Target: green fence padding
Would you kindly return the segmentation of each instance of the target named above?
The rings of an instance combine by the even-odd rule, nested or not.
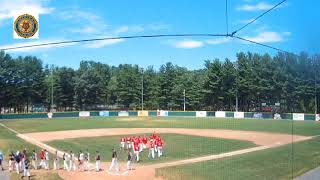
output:
[[[253,114],[255,113],[249,112],[245,112],[244,115],[245,118],[253,118]]]
[[[226,112],[225,115],[225,117],[232,118],[234,118],[234,112]]]
[[[304,120],[308,120],[308,121],[312,120],[315,121],[315,115],[313,114],[305,114],[304,116]]]
[[[118,112],[112,111],[110,111],[109,114],[109,116],[118,116]]]
[[[273,114],[271,113],[262,113],[262,118],[265,119],[273,119]]]
[[[79,112],[61,112],[57,113],[53,113],[53,118],[58,117],[79,117]]]
[[[176,111],[169,111],[168,114],[168,116],[196,116],[196,112],[192,111],[188,112],[184,112],[180,111],[182,112],[178,111],[180,112]]]
[[[215,112],[213,111],[207,111],[207,116],[215,117],[213,116],[215,116]]]
[[[137,111],[129,111],[128,114],[129,112],[129,116],[137,116],[138,115]]]
[[[97,111],[92,111],[94,112],[90,112],[90,116],[99,116],[99,112]]]
[[[282,119],[291,120],[293,119],[293,115],[288,113],[285,113],[281,114],[281,117]]]
[[[0,119],[19,119],[34,118],[46,118],[48,117],[46,113],[40,113],[38,114],[2,114],[0,117]]]
[[[153,117],[157,116],[157,112],[155,111],[149,111],[148,114],[149,116],[153,116]]]

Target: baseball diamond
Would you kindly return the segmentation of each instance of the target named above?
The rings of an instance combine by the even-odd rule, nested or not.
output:
[[[70,179],[86,179],[90,178],[101,179],[122,179],[126,178],[135,179],[206,179],[211,176],[218,180],[227,177],[231,179],[243,178],[252,179],[262,178],[268,175],[272,179],[288,179],[299,176],[311,169],[317,167],[320,157],[318,150],[320,146],[318,134],[320,127],[318,123],[309,121],[268,120],[191,117],[88,117],[84,118],[65,118],[43,119],[15,120],[2,121],[1,132],[7,138],[1,140],[5,155],[13,149],[21,149],[25,147],[29,150],[34,149],[40,152],[39,148],[48,150],[52,160],[57,149],[61,168],[63,167],[63,154],[71,150],[77,155],[78,151],[88,149],[91,161],[88,172],[81,170],[79,165],[74,172],[69,173],[65,170],[32,170],[30,173],[40,178],[44,176],[55,178]],[[155,158],[148,157],[148,149],[140,152],[140,161],[132,163],[132,170],[126,170],[127,150],[120,148],[121,137],[150,137],[155,134],[164,140],[163,153],[161,157],[156,154]],[[119,172],[107,173],[111,162],[111,149],[115,149],[118,157]],[[95,172],[95,156],[98,151],[101,155],[101,172]],[[292,177],[290,174],[291,170],[290,165],[294,167]],[[16,179],[16,174],[12,173],[11,177]],[[233,171],[222,170],[227,167]],[[269,167],[268,169],[262,168],[261,165]]]

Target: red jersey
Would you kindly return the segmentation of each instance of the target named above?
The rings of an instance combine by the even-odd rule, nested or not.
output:
[[[125,142],[125,138],[121,138],[120,142],[121,140],[121,142]]]
[[[126,139],[127,141],[131,141],[131,137],[127,137]]]
[[[145,136],[142,140],[143,144],[147,144],[147,140],[148,141],[146,137]]]
[[[45,159],[44,158],[44,152],[42,150],[39,154],[41,160]]]

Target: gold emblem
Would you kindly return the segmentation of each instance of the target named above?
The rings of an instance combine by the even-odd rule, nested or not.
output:
[[[28,14],[24,14],[17,17],[14,23],[14,29],[18,36],[25,38],[29,38],[33,36],[38,30],[38,22],[34,16]]]

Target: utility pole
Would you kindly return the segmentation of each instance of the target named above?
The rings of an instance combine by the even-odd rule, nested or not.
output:
[[[238,92],[236,92],[236,112],[238,112]]]
[[[314,90],[315,94],[314,95],[315,109],[315,117],[317,114],[317,81],[316,77],[317,73],[316,74],[317,69],[316,65],[316,61],[314,58],[314,64],[315,68],[314,66],[315,71],[314,74],[315,72],[314,83]]]
[[[49,112],[53,112],[53,65],[51,68],[51,111]]]
[[[185,93],[185,88],[183,92],[184,100],[184,112],[186,108],[186,104]]]
[[[141,108],[143,111],[144,107],[143,109],[144,103],[144,79],[143,74],[144,76],[144,71],[142,67],[142,72],[141,87]]]

